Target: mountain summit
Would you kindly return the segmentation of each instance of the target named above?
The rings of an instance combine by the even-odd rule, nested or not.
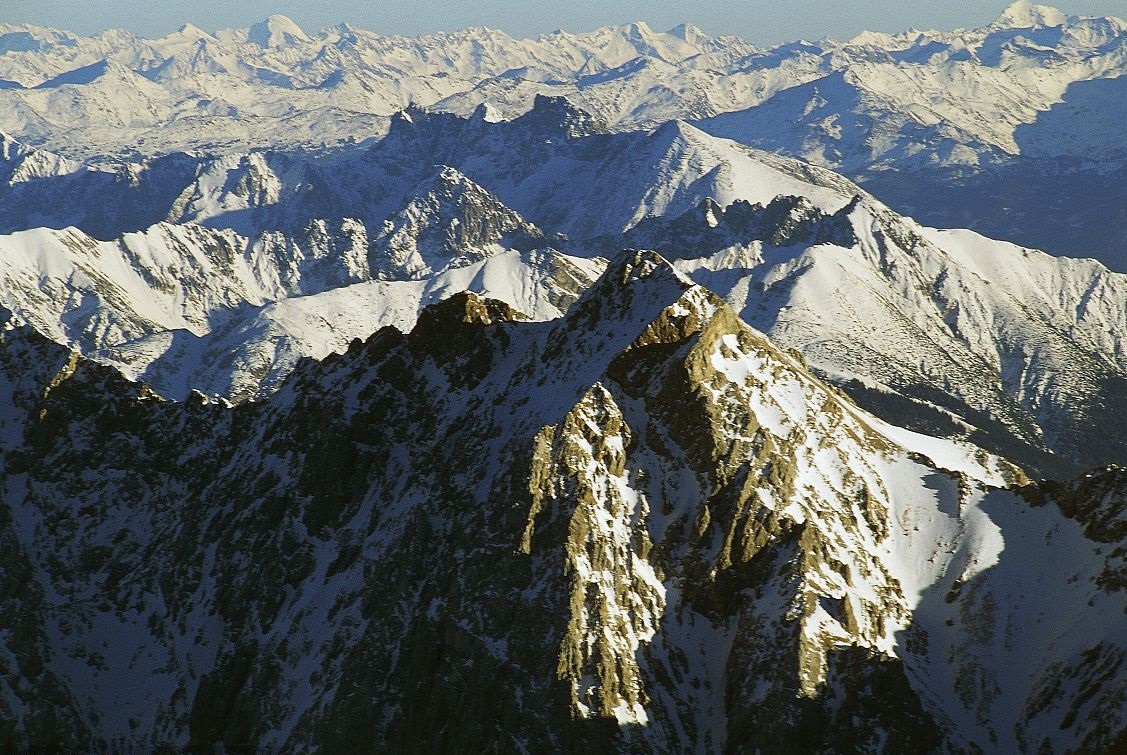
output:
[[[460,267],[490,256],[506,248],[529,249],[544,241],[544,234],[504,205],[494,196],[450,166],[438,166],[435,173],[414,189],[405,207],[386,221],[372,242],[370,256],[372,269],[378,278],[421,278],[452,267]]]
[[[298,25],[287,17],[280,15],[272,15],[266,19],[251,26],[247,34],[248,41],[265,49],[274,49],[310,41],[310,39]]]
[[[29,26],[0,26],[0,751],[129,753],[456,752],[719,754],[1127,752],[1127,276],[1090,259],[1049,256],[1034,244],[1113,258],[1127,236],[1122,187],[1127,185],[1127,24],[1018,3],[988,27],[758,46],[684,25],[663,33],[639,23],[520,41],[481,26],[411,39],[341,25],[308,34],[284,16],[209,36],[191,27],[152,41],[119,30],[86,37]],[[991,239],[961,227],[990,228],[1025,245]]]
[[[1,667],[4,735],[18,749],[353,750],[480,752],[492,742],[609,752],[816,752],[848,742],[872,753],[1007,748],[1108,750],[1124,737],[1122,614],[1120,533],[1102,500],[1122,495],[1120,474],[1072,487],[1002,489],[1025,481],[1010,465],[972,447],[902,431],[867,415],[653,252],[625,252],[560,321],[529,324],[507,305],[464,293],[425,311],[409,334],[387,327],[324,362],[304,361],[271,399],[235,408],[200,398],[171,404],[17,325],[0,333],[0,426],[2,575],[21,575],[22,587],[0,590],[0,619],[18,662]]]
[[[1020,29],[1025,28],[1060,27],[1068,22],[1068,17],[1060,11],[1051,7],[1033,4],[1028,0],[1015,0],[999,17],[994,23],[995,27]]]

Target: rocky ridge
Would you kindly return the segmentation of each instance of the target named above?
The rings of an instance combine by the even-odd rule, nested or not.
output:
[[[834,173],[709,136],[686,124],[671,123],[647,133],[612,134],[566,101],[541,98],[537,107],[511,123],[411,110],[401,113],[387,138],[360,153],[319,163],[267,152],[206,161],[167,206],[144,211],[167,219],[151,229],[102,244],[75,232],[24,231],[0,239],[9,257],[5,305],[50,336],[143,378],[164,394],[181,397],[194,389],[236,400],[268,394],[301,356],[321,357],[386,324],[409,329],[421,305],[466,288],[499,298],[541,320],[557,317],[602,270],[602,259],[625,247],[656,248],[783,346],[800,350],[813,368],[885,418],[929,433],[970,438],[1042,474],[1068,476],[1087,464],[1120,462],[1124,452],[1117,428],[1127,387],[1122,353],[1124,278],[1090,262],[1053,258],[967,233],[932,231],[892,212],[854,184]],[[38,222],[21,199],[25,181],[10,186],[9,218],[20,227]],[[154,196],[140,177],[120,200],[127,207]],[[157,311],[138,312],[131,301],[153,301]],[[59,189],[65,194],[77,174],[63,172]]]
[[[0,750],[123,752],[341,751],[1114,752],[1124,748],[1124,494],[1127,278],[1091,260],[1059,258],[966,231],[929,229],[889,208],[1111,259],[1123,158],[1116,91],[1127,25],[1018,2],[989,28],[797,43],[765,51],[685,25],[662,35],[641,24],[517,43],[486,28],[405,41],[342,26],[311,35],[283,17],[215,35],[188,25],[162,41],[0,25],[0,136]],[[842,170],[889,201],[889,206],[827,167]]]
[[[1111,681],[1123,650],[1109,629],[1122,614],[1122,593],[1087,580],[1014,568],[1010,548],[1042,549],[1068,542],[1076,569],[1092,569],[1105,545],[1086,539],[1077,523],[995,486],[1024,482],[1012,466],[972,448],[901,431],[866,415],[654,254],[625,254],[561,322],[525,323],[509,306],[463,293],[425,311],[410,335],[388,327],[324,363],[303,362],[273,397],[255,404],[169,403],[17,326],[4,333],[3,529],[5,574],[26,575],[3,592],[0,615],[9,632],[0,699],[14,745],[94,750],[375,748],[407,751],[593,747],[618,751],[812,751],[844,742],[869,751],[956,750],[1014,742],[1056,747],[1106,746],[1120,736],[1125,717]],[[983,602],[1017,606],[1047,579],[1071,599],[1037,604],[1043,628],[1015,647]],[[1036,641],[1046,679],[1088,678],[1084,659],[1098,653],[1103,683],[1030,687],[1008,659]],[[948,647],[962,647],[975,685],[928,672]],[[1089,628],[1079,636],[1065,632],[1065,615]],[[1101,716],[1055,717],[1094,706]],[[1102,630],[1099,648],[1078,647]],[[934,609],[936,592],[956,594]]]

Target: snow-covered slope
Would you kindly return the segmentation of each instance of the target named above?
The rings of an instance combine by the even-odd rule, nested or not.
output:
[[[452,168],[442,166],[412,192],[406,206],[386,221],[373,241],[372,257],[383,262],[374,273],[379,278],[417,278],[451,266],[461,266],[486,258],[505,248],[530,248],[544,243],[544,234],[504,205],[496,198]]]
[[[274,16],[248,29],[219,31],[213,35],[189,25],[162,39],[147,40],[116,30],[88,38],[33,26],[0,25],[0,78],[12,84],[4,91],[0,128],[72,154],[158,154],[197,146],[321,144],[350,141],[363,123],[363,136],[379,133],[389,115],[411,103],[428,105],[457,94],[468,93],[485,80],[560,82],[607,72],[643,59],[672,68],[705,54],[733,55],[756,49],[736,38],[713,38],[688,25],[662,34],[639,22],[579,35],[559,32],[533,40],[514,40],[500,32],[479,27],[415,39],[380,35],[343,25],[308,34],[286,17]]]
[[[1069,256],[1094,256],[1118,271],[1127,271],[1127,221],[1123,221],[1121,184],[1127,179],[1127,145],[1123,133],[1123,81],[1127,81],[1127,22],[1114,18],[1072,16],[1019,0],[993,23],[979,29],[862,34],[853,39],[787,43],[765,51],[732,37],[712,37],[687,24],[662,33],[639,24],[520,41],[481,27],[417,38],[387,37],[343,25],[311,33],[276,15],[249,29],[209,33],[189,25],[160,40],[145,40],[117,30],[89,38],[39,27],[3,25],[0,42],[0,128],[16,138],[83,161],[115,156],[141,162],[184,150],[210,154],[240,154],[263,149],[294,151],[348,148],[384,135],[396,111],[413,104],[469,116],[484,103],[495,117],[514,119],[533,109],[537,96],[563,96],[616,131],[651,128],[675,119],[691,121],[707,131],[843,171],[899,211],[938,227],[964,227]],[[124,230],[141,230],[156,219]]]
[[[285,17],[273,16],[249,29],[208,33],[189,25],[162,39],[146,40],[115,30],[90,38],[37,27],[5,25],[0,31],[0,77],[20,85],[2,92],[7,107],[0,128],[37,141],[90,154],[105,139],[125,145],[141,134],[160,139],[154,128],[173,126],[163,145],[141,143],[142,154],[177,150],[177,120],[223,124],[209,137],[217,145],[255,129],[238,122],[264,119],[274,123],[265,145],[291,144],[305,135],[284,139],[283,125],[297,114],[332,108],[387,117],[410,103],[468,114],[485,101],[512,118],[530,109],[536,93],[563,95],[612,124],[634,128],[733,112],[713,122],[716,129],[770,142],[769,124],[787,133],[774,136],[792,139],[808,134],[806,157],[816,157],[830,145],[870,166],[886,159],[966,163],[992,160],[1006,154],[1100,158],[1125,156],[1121,133],[1100,131],[1115,121],[1114,101],[1082,123],[1073,93],[1124,74],[1127,24],[1117,19],[1070,16],[1020,0],[991,25],[980,29],[863,34],[849,41],[799,42],[764,51],[732,37],[712,37],[687,24],[662,34],[639,22],[578,35],[559,32],[532,40],[515,40],[481,27],[413,39],[378,35],[344,25],[309,34]],[[838,158],[833,165],[852,169],[861,163]],[[330,127],[323,142],[348,136]],[[122,127],[134,138],[102,132]],[[75,128],[90,132],[75,141]],[[794,154],[798,142],[782,145]]]
[[[249,240],[228,231],[213,231],[197,225],[160,225],[110,241],[99,241],[75,229],[37,229],[0,237],[0,301],[18,318],[52,339],[114,365],[131,377],[142,377],[164,395],[183,399],[191,389],[236,400],[268,393],[301,357],[321,358],[389,324],[409,329],[421,307],[465,289],[509,302],[538,319],[556,318],[604,269],[602,259],[576,259],[548,248],[524,247],[524,252],[494,244],[471,259],[463,252],[421,272],[383,264],[383,246],[373,246],[373,257],[385,280],[369,276],[369,247],[361,224],[344,219],[331,229],[320,222],[296,240],[274,232]],[[488,226],[490,215],[477,216]]]
[[[856,201],[831,216],[799,197],[781,197],[765,207],[740,202],[726,209],[710,202],[681,217],[649,220],[610,244],[654,248],[675,259],[679,268],[726,298],[747,319],[784,346],[798,349],[819,373],[845,386],[862,404],[890,418],[944,434],[969,425],[993,437],[985,443],[1015,458],[1027,458],[1034,447],[1048,447],[1080,466],[1125,458],[1119,428],[1124,421],[1127,276],[1110,272],[1094,261],[1059,258],[982,237],[968,231],[934,231],[897,216],[870,198],[858,194]],[[905,397],[912,400],[912,408],[896,404]]]
[[[425,311],[408,336],[389,328],[324,363],[305,362],[269,400],[240,406],[166,402],[24,329],[6,329],[0,341],[2,579],[0,623],[8,632],[0,660],[0,726],[17,748],[74,749],[479,751],[500,740],[522,749],[634,752],[816,751],[847,746],[869,752],[1115,748],[1127,724],[1122,696],[1124,595],[1115,587],[1121,565],[1122,475],[1070,487],[1026,488],[1027,500],[998,486],[1023,482],[1010,465],[977,449],[896,429],[867,415],[653,253],[625,254],[559,322],[525,323],[506,305],[463,293]]]
[[[698,122],[706,131],[832,167],[853,177],[898,210],[934,226],[971,227],[991,235],[1069,255],[1096,257],[1118,271],[1127,271],[1127,227],[1122,218],[1122,185],[1127,164],[1127,145],[1121,125],[1127,67],[1127,23],[1119,19],[1076,17],[1019,0],[991,26],[971,30],[865,34],[847,42],[822,42],[815,48],[823,63],[820,73],[770,98]]]
[[[466,290],[498,299],[541,321],[558,318],[585,288],[603,272],[605,260],[576,258],[548,249],[535,249],[527,251],[503,250],[477,261],[410,280],[372,280],[308,295],[285,298],[256,307],[244,307],[220,320],[214,328],[202,336],[180,330],[158,330],[142,338],[101,348],[94,356],[149,384],[164,395],[182,399],[192,390],[233,400],[269,395],[304,357],[319,359],[344,350],[385,326],[409,330],[424,307]]]
[[[482,28],[407,40],[341,26],[313,33],[278,15],[246,29],[208,32],[189,25],[159,41],[112,30],[93,37],[0,23],[0,336],[0,750],[58,752],[1117,752],[1127,747],[1126,478],[1121,466],[1096,470],[1070,483],[1029,481],[1127,457],[1127,277],[1090,260],[1060,258],[962,230],[936,230],[899,214],[827,165],[935,216],[1084,244],[1116,234],[1127,162],[1119,82],[1127,71],[1127,24],[1017,2],[991,27],[756,48],[684,25],[663,34],[640,24],[522,41]]]
[[[611,256],[624,248],[656,248],[726,299],[750,321],[787,347],[798,349],[821,374],[846,387],[867,407],[895,421],[935,433],[965,435],[1045,472],[1122,459],[1121,409],[1127,390],[1124,344],[1127,322],[1125,278],[1091,262],[1054,258],[962,232],[933,232],[898,216],[838,174],[717,138],[677,121],[647,132],[605,133],[599,120],[562,100],[541,97],[533,110],[512,121],[494,122],[484,110],[469,118],[411,110],[396,115],[389,135],[368,148],[312,158],[267,151],[199,160],[181,185],[159,181],[157,166],[47,176],[72,194],[76,217],[113,217],[115,201],[134,217],[186,222],[97,244],[74,232],[17,232],[0,243],[14,246],[4,304],[52,336],[155,382],[159,391],[180,397],[190,387],[235,398],[268,391],[300,355],[322,356],[385,324],[410,325],[399,317],[459,285],[503,299],[539,318],[555,316],[600,269],[578,259]],[[109,177],[119,197],[86,191],[90,174]],[[27,181],[9,186],[8,221],[19,226],[20,192]],[[158,243],[155,251],[129,252],[135,240],[172,234],[181,240]],[[76,278],[67,260],[86,247],[99,250]],[[346,302],[361,309],[354,316],[320,318],[315,311],[345,312]],[[132,310],[138,297],[163,310],[142,316]],[[488,261],[508,249],[513,265]],[[45,266],[63,265],[45,279],[37,271]]]
[[[90,170],[66,164],[40,181],[16,180],[0,189],[4,207],[0,227],[8,231],[37,227],[75,225],[104,238],[141,229],[160,220],[176,223],[193,222],[250,235],[275,230],[298,233],[316,219],[360,218],[371,237],[383,231],[385,220],[409,204],[423,202],[437,179],[452,184],[467,179],[548,233],[564,233],[577,238],[622,231],[648,216],[684,212],[709,196],[725,204],[737,199],[767,202],[780,193],[808,195],[819,207],[845,203],[850,184],[833,174],[710,136],[683,122],[671,122],[651,131],[605,134],[605,123],[561,99],[540,97],[531,111],[510,122],[491,122],[483,108],[468,118],[411,109],[395,114],[389,134],[369,147],[309,156],[272,150],[207,157],[176,156],[142,163],[127,163]],[[57,158],[14,145],[13,165],[23,165],[25,153],[45,162]],[[455,170],[444,179],[441,166]],[[44,220],[44,204],[52,214]]]

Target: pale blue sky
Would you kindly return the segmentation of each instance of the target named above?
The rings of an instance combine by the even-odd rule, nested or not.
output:
[[[545,3],[526,0],[312,0],[190,0],[180,3],[151,0],[0,0],[0,21],[37,23],[87,34],[107,28],[125,28],[150,37],[162,36],[187,21],[210,31],[223,28],[244,27],[275,13],[289,16],[309,32],[343,21],[380,33],[418,34],[479,24],[502,29],[515,36],[532,36],[560,28],[575,32],[642,19],[660,31],[688,20],[712,34],[735,34],[760,44],[827,36],[847,38],[862,30],[898,31],[914,27],[946,29],[982,25],[997,17],[1010,2],[1006,0],[748,0],[741,2],[673,2],[669,0],[571,0]],[[1071,14],[1127,16],[1127,0],[1061,0],[1050,4]]]

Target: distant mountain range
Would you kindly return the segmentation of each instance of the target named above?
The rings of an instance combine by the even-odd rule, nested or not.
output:
[[[932,226],[967,228],[1059,254],[1096,257],[1116,270],[1127,271],[1127,217],[1122,190],[1127,172],[1123,76],[1127,71],[1127,21],[1077,17],[1020,0],[987,28],[946,32],[866,33],[847,41],[796,42],[765,50],[733,37],[712,37],[689,25],[659,33],[639,23],[582,34],[555,33],[532,40],[516,40],[484,27],[417,38],[385,36],[342,25],[309,35],[285,17],[274,16],[249,29],[208,33],[189,25],[163,39],[147,40],[116,30],[90,38],[28,25],[0,25],[0,130],[29,144],[84,161],[106,158],[140,160],[179,151],[244,152],[257,148],[320,150],[382,136],[393,114],[411,104],[467,116],[484,103],[491,118],[513,118],[531,109],[535,95],[562,96],[618,131],[650,128],[675,119],[697,123],[704,131],[840,170],[896,209]]]

